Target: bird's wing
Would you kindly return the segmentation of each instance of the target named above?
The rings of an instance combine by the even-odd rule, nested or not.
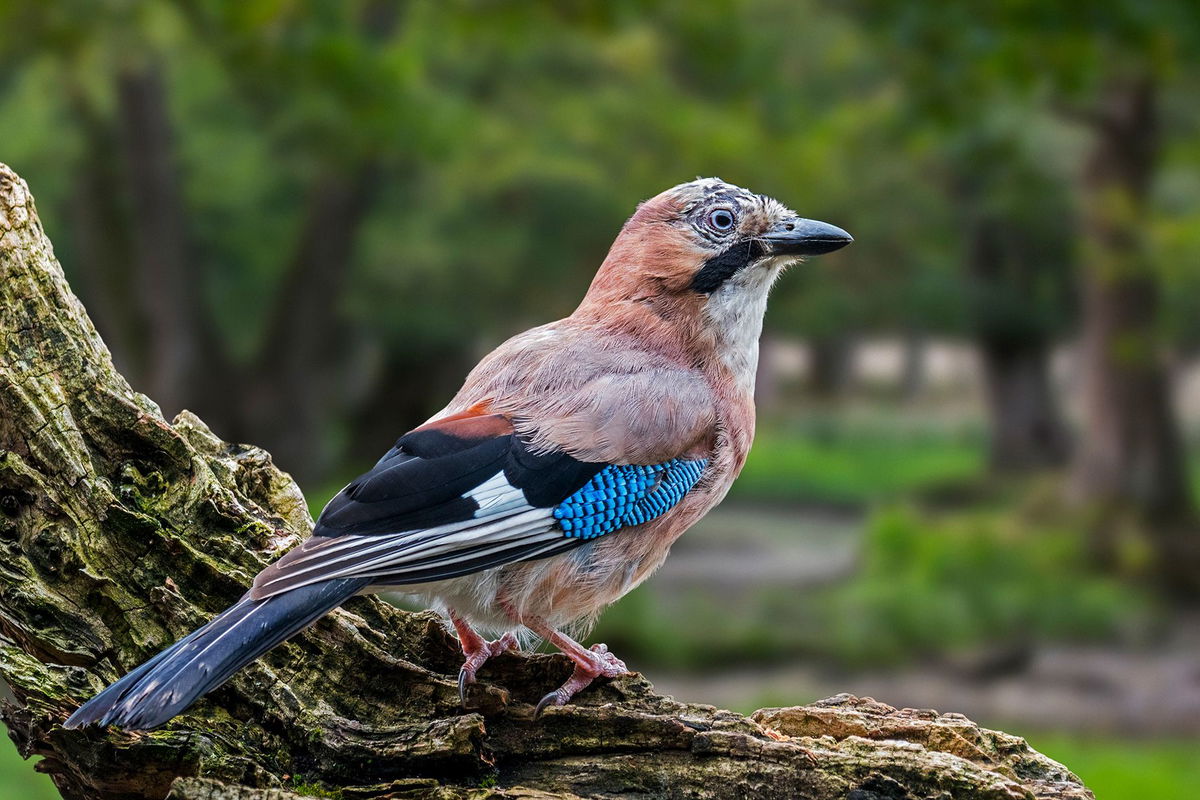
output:
[[[513,562],[542,558],[577,547],[587,540],[658,517],[676,504],[700,479],[706,460],[677,458],[651,465],[620,465],[581,461],[560,450],[533,447],[508,416],[472,410],[431,422],[403,436],[375,467],[345,487],[323,510],[311,537],[258,575],[251,590],[254,600],[333,578],[369,578],[379,584],[400,585],[442,580]]]

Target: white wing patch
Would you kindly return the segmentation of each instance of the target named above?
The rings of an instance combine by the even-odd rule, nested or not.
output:
[[[509,483],[502,470],[466,495],[477,502],[479,507],[474,516],[478,518],[488,517],[506,511],[523,507],[529,508],[523,492]]]

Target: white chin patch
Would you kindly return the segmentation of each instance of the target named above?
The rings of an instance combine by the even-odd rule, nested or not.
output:
[[[708,322],[720,341],[720,354],[742,388],[749,392],[753,387],[758,357],[758,345],[770,288],[785,267],[800,260],[797,256],[777,256],[761,260],[739,271],[709,296],[705,310]]]
[[[804,257],[799,255],[780,255],[767,258],[761,262],[762,266],[771,271],[777,276],[781,272],[791,266],[804,261]]]
[[[782,272],[788,267],[802,260],[800,256],[790,255],[781,255],[762,259],[742,269],[728,280],[722,288],[748,294],[762,293],[765,302],[765,295]],[[714,297],[722,292],[714,292]]]

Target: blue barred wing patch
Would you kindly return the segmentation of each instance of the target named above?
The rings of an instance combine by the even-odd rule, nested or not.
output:
[[[676,505],[696,483],[707,463],[707,459],[694,460],[673,459],[662,464],[645,466],[631,465],[610,465],[599,472],[581,488],[554,508],[553,515],[568,537],[592,539],[622,528],[643,523],[657,518]]]

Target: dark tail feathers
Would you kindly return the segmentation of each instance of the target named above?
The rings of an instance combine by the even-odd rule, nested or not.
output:
[[[302,587],[259,601],[253,601],[248,593],[237,603],[191,634],[124,676],[74,712],[63,725],[67,728],[113,724],[127,729],[146,730],[163,724],[184,710],[201,697],[221,685],[243,666],[318,619],[366,586],[369,581],[358,579],[338,579]]]

